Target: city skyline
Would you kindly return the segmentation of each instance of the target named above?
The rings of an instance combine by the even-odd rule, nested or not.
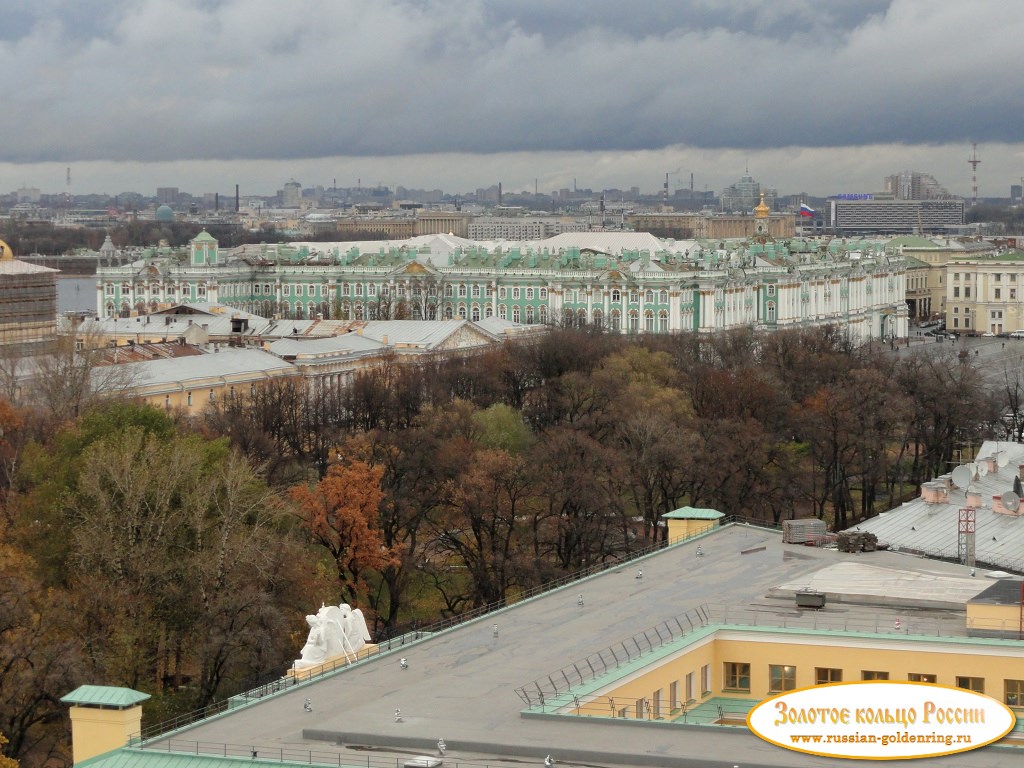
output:
[[[500,182],[510,192],[580,187],[660,190],[668,173],[671,186],[719,191],[746,172],[783,193],[879,192],[884,176],[907,168],[931,173],[954,194],[971,196],[970,144],[979,144],[978,196],[1003,197],[1024,173],[1024,147],[1014,126],[1024,99],[1013,73],[1024,61],[1018,41],[1024,29],[1024,7],[984,1],[970,4],[908,0],[868,0],[853,4],[784,0],[753,7],[707,1],[646,3],[636,8],[603,1],[574,6],[529,0],[510,5],[492,0],[274,3],[267,0],[179,0],[173,3],[103,0],[82,4],[49,0],[0,8],[0,81],[7,95],[4,143],[0,150],[0,189],[32,187],[63,192],[65,168],[73,168],[73,193],[147,191],[158,186],[224,192],[240,184],[244,194],[271,195],[291,177],[308,186],[400,185],[461,193]]]

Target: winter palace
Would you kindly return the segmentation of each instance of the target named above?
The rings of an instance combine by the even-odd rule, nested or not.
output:
[[[451,235],[426,235],[399,241],[243,245],[226,250],[204,230],[184,250],[161,246],[121,258],[107,243],[97,273],[97,310],[100,317],[140,316],[184,302],[217,302],[270,318],[373,320],[378,319],[481,319],[493,316],[525,324],[596,325],[621,333],[713,332],[747,326],[763,330],[833,324],[846,328],[852,341],[906,336],[905,258],[880,242],[833,240],[774,240],[765,234],[746,240],[662,240],[646,233],[605,231],[564,233],[546,239],[526,242],[473,241]]]

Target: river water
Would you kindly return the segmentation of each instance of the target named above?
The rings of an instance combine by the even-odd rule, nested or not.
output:
[[[58,314],[73,312],[96,311],[96,276],[69,276],[65,277],[57,276],[57,310]]]

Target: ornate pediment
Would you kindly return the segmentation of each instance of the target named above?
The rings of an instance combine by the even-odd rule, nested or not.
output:
[[[439,273],[432,267],[417,260],[412,260],[398,267],[389,274],[393,277],[408,276],[422,277],[433,276],[439,276]]]

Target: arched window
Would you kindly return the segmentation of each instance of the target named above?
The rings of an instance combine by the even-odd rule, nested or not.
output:
[[[465,284],[460,284],[458,290],[458,296],[461,298],[465,298],[467,295],[467,288]]]
[[[539,308],[539,322],[545,325],[548,321],[548,309],[546,305],[541,305]]]
[[[487,305],[485,309],[485,317],[489,318],[493,316],[493,309],[491,305]]]
[[[525,322],[528,324],[534,324],[534,310],[533,306],[527,306],[525,310]]]
[[[664,304],[668,302],[668,291],[662,290],[659,295],[659,302]]]
[[[480,287],[477,283],[472,286],[472,298],[479,298],[481,294]]]
[[[453,295],[453,286],[449,284],[450,285],[445,285],[444,290],[444,296],[450,299]]]
[[[534,296],[534,291],[533,287],[527,287],[525,290],[525,298],[528,300],[533,300]]]
[[[653,332],[655,330],[654,319],[654,313],[650,310],[646,310],[644,316],[644,325],[645,331],[649,332]]]
[[[659,330],[661,332],[668,332],[668,312],[663,310],[664,311],[659,312],[658,318]]]
[[[502,304],[498,306],[498,312],[499,318],[503,320],[507,318],[507,310],[506,305]]]
[[[512,309],[512,321],[516,323],[520,323],[520,308],[518,305],[514,305]]]
[[[651,290],[647,290],[645,293],[645,303],[653,303],[654,299],[654,292]]]
[[[471,318],[473,322],[478,322],[480,319],[480,309],[478,305],[474,305],[472,308]]]
[[[463,320],[466,319],[467,313],[466,307],[464,304],[460,304],[458,308],[458,317]]]
[[[593,324],[600,328],[604,326],[604,319],[602,310],[596,308],[593,312]]]
[[[616,303],[621,302],[621,294],[619,289],[612,289],[611,294],[611,302]]]
[[[634,333],[638,330],[639,324],[639,318],[637,310],[630,310],[628,315],[629,325],[629,331]]]
[[[586,310],[581,308],[577,312],[577,325],[580,327],[584,327],[587,323]]]
[[[776,307],[775,302],[767,302],[767,322],[772,323],[776,322]]]
[[[444,315],[445,319],[449,320],[453,318],[453,310],[450,305],[446,305],[444,311]]]

